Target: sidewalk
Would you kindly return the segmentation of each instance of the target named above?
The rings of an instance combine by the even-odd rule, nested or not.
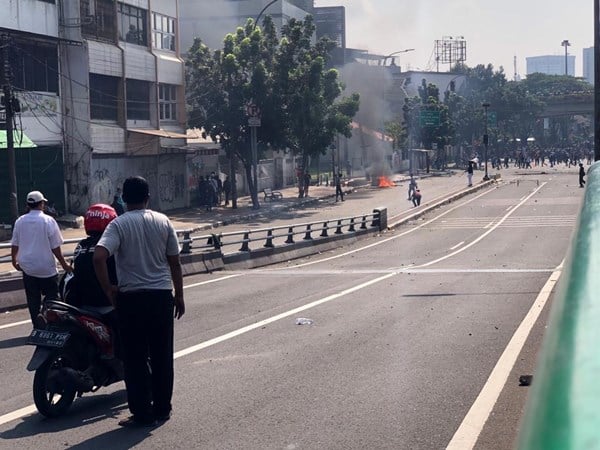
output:
[[[391,210],[411,210],[413,205],[406,201],[405,191],[409,177],[403,174],[395,174],[389,178],[399,187],[387,190],[386,196],[379,195],[383,190],[372,187],[371,182],[363,178],[350,179],[344,189],[348,201],[335,203],[335,186],[310,186],[308,197],[298,199],[298,187],[294,186],[278,189],[283,195],[282,199],[265,202],[263,192],[259,193],[260,209],[253,209],[250,195],[237,198],[237,208],[221,206],[213,207],[211,211],[206,211],[204,207],[195,206],[181,211],[172,211],[167,214],[178,232],[188,231],[194,233],[235,224],[240,224],[251,221],[280,220],[283,215],[288,222],[306,222],[306,212],[296,214],[292,212],[296,209],[319,208],[314,214],[326,214],[341,217],[367,211],[374,207],[386,206]],[[426,207],[428,199],[433,199],[434,195],[443,195],[464,187],[464,180],[455,173],[450,172],[442,175],[434,173],[418,177],[420,185],[426,187],[427,196],[422,207]],[[0,277],[15,275],[16,271],[6,259],[10,254],[10,249],[0,249],[0,257],[5,257],[0,262]],[[84,228],[69,228],[61,226],[64,240],[79,240],[85,237]],[[62,249],[66,255],[74,250],[75,244],[64,244]],[[386,204],[373,204],[375,198],[384,197],[375,201]]]

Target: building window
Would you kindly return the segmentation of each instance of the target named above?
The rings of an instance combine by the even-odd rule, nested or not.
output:
[[[159,84],[159,101],[160,121],[177,121],[177,86],[168,84]]]
[[[89,79],[90,91],[90,117],[94,120],[104,120],[117,121],[118,113],[118,90],[120,78],[109,76],[90,73]]]
[[[152,13],[152,44],[153,48],[165,50],[175,51],[175,19],[170,17],[155,13]]]
[[[48,44],[38,41],[33,40],[29,42],[21,41],[16,41],[14,47],[7,47],[8,57],[8,65],[12,68],[13,84],[18,88],[30,91],[53,92],[59,94],[58,79],[58,55],[56,45]]]
[[[150,120],[150,83],[146,81],[127,79],[126,82],[127,110],[127,116],[128,120]]]
[[[137,45],[147,46],[147,11],[139,8],[121,3],[118,3],[119,39]]]
[[[116,23],[114,11],[114,0],[81,0],[80,6],[81,14],[81,26],[83,37],[99,40],[106,40],[114,43],[116,36]]]

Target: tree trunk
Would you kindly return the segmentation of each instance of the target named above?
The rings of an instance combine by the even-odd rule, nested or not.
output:
[[[253,179],[252,174],[252,165],[244,164],[247,180],[248,178],[248,184],[249,186],[253,209],[260,209],[260,204],[258,199],[257,186],[257,180]]]

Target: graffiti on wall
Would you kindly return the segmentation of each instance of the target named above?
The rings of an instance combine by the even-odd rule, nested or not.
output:
[[[174,174],[170,171],[159,174],[159,197],[162,202],[173,203],[177,199],[181,199],[184,195],[185,187],[184,174]]]

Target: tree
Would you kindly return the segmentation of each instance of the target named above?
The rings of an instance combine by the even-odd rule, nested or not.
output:
[[[303,171],[308,170],[309,159],[324,153],[332,145],[337,134],[341,134],[347,137],[351,137],[351,122],[359,107],[359,96],[356,92],[349,97],[338,100],[344,89],[336,69],[326,69],[326,62],[335,44],[327,39],[322,39],[312,46],[311,39],[316,29],[311,16],[307,16],[303,22],[292,18],[282,29],[282,37],[275,69],[276,89],[282,102],[288,134],[288,146],[294,154],[301,156],[301,167]],[[303,197],[302,180],[299,180],[299,196]]]
[[[310,15],[303,21],[291,20],[281,31],[282,36],[279,41],[271,17],[265,16],[262,28],[256,26],[251,18],[234,32],[225,36],[223,49],[212,53],[198,38],[193,43],[187,61],[188,113],[188,125],[204,129],[206,134],[221,144],[232,161],[237,157],[244,166],[249,183],[254,208],[259,206],[256,180],[252,176],[252,155],[250,149],[249,130],[246,106],[250,103],[256,104],[261,112],[261,126],[258,131],[259,153],[268,146],[291,149],[294,153],[303,155],[303,161],[320,151],[324,151],[332,143],[336,133],[350,136],[350,121],[358,109],[358,95],[353,95],[348,99],[337,100],[342,90],[335,71],[325,69],[325,61],[331,45],[325,40],[310,44],[315,28]]]

